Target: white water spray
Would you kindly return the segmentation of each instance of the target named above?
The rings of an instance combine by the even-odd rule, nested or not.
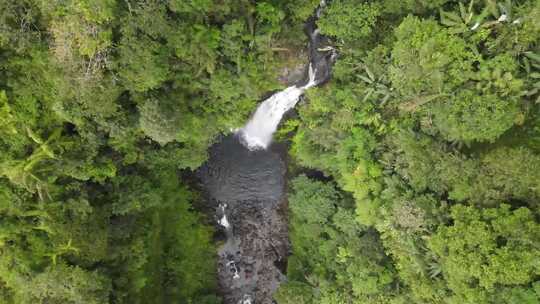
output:
[[[238,269],[234,260],[231,260],[225,265],[230,268],[230,269],[233,274],[233,279],[239,279],[240,277]]]
[[[237,303],[240,304],[252,304],[252,299],[250,295],[246,294],[244,294],[243,298]]]
[[[230,224],[226,216],[225,209],[227,206],[227,204],[220,204],[219,207],[221,210],[223,214],[223,216],[218,220],[218,224],[222,226],[226,229],[228,230],[230,228]]]
[[[308,72],[309,76],[309,82],[302,87],[291,86],[273,95],[262,103],[257,109],[255,113],[248,123],[241,129],[237,132],[241,137],[245,145],[252,150],[261,149],[266,149],[271,142],[273,133],[277,130],[279,123],[286,112],[295,106],[304,91],[318,84],[315,78],[316,72],[310,63]]]

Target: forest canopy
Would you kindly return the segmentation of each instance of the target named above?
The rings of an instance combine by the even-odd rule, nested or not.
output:
[[[207,149],[219,135],[244,123],[260,96],[279,87],[278,69],[295,58],[274,50],[304,46],[302,24],[318,3],[309,1],[292,4],[288,1],[216,1],[152,0],[138,1],[92,0],[55,1],[41,0],[2,0],[0,7],[0,303],[11,303],[220,303],[216,293],[216,252],[210,220],[194,208],[202,199],[183,177],[182,170],[198,168],[206,159]]]
[[[211,219],[198,208],[203,199],[187,177],[207,160],[207,149],[222,136],[243,125],[264,95],[286,86],[279,79],[282,70],[307,62],[303,26],[319,4],[319,0],[0,0],[0,304],[62,303],[65,304],[139,303],[220,304],[216,279],[216,246]],[[540,304],[540,0],[331,0],[316,23],[339,53],[330,82],[309,90],[293,116],[282,124],[279,137],[290,146],[289,230],[292,250],[287,269],[288,281],[273,295],[279,304],[408,304]],[[322,172],[323,178],[314,178],[310,172]]]
[[[291,215],[290,230],[293,253],[288,266],[289,282],[281,286],[275,297],[280,304],[289,303],[475,303],[540,303],[540,226],[539,192],[540,182],[539,131],[540,1],[362,1],[334,0],[318,22],[322,32],[330,37],[340,53],[329,84],[307,92],[308,100],[299,106],[297,118],[288,122],[285,137],[289,139],[297,173],[321,170],[331,181],[314,179],[301,175],[293,180],[289,200]]]

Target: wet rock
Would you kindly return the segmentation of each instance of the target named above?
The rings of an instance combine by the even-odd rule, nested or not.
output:
[[[306,68],[305,64],[301,64],[296,66],[292,68],[287,67],[283,69],[279,79],[282,83],[288,86],[293,85],[303,80],[306,74]]]

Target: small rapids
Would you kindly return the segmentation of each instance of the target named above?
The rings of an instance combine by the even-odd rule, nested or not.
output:
[[[242,145],[238,136],[226,136],[211,148],[209,160],[197,173],[208,198],[216,210],[216,221],[223,241],[218,251],[218,279],[225,304],[271,304],[273,293],[284,279],[284,269],[275,265],[283,262],[288,255],[287,220],[285,212],[286,205],[284,188],[285,184],[286,165],[283,159],[285,147],[278,149],[275,145],[266,150],[261,149],[252,151]]]

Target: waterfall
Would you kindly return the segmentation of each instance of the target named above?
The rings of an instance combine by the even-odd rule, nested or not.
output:
[[[280,92],[276,93],[264,101],[257,109],[255,113],[248,123],[241,129],[237,132],[240,136],[244,144],[251,150],[262,149],[266,149],[271,142],[273,133],[275,132],[284,114],[289,110],[294,107],[305,90],[317,85],[316,76],[316,71],[310,62],[308,70],[309,79],[307,84],[300,87],[293,85]]]

